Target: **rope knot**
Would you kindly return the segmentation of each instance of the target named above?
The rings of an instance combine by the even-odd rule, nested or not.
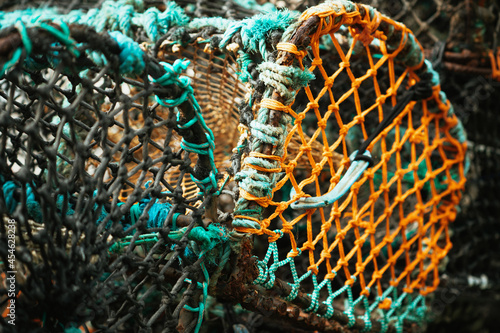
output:
[[[312,62],[310,63],[314,66],[317,66],[322,65],[323,62],[321,58],[314,58]]]
[[[322,170],[322,166],[320,164],[316,164],[312,169],[312,170],[311,174],[315,176],[316,177],[320,174]]]
[[[359,124],[360,124],[364,123],[365,117],[361,114],[356,116],[355,115],[354,120]]]
[[[316,102],[310,102],[307,104],[307,108],[310,109],[317,109],[319,108],[319,104]]]
[[[285,168],[287,174],[292,174],[295,169],[297,165],[297,162],[295,161],[290,161],[286,167]]]
[[[320,129],[325,130],[327,125],[327,121],[326,119],[323,119],[319,120],[317,124],[319,128],[322,128]]]
[[[365,47],[369,45],[373,41],[374,37],[373,35],[376,31],[381,21],[381,15],[378,11],[373,11],[374,17],[370,21],[370,11],[366,9],[366,15],[365,20],[368,21],[365,26],[363,30],[358,34],[358,40],[362,42]]]
[[[371,76],[376,77],[377,75],[377,70],[374,68],[370,68],[367,72],[368,75]]]
[[[273,62],[263,62],[256,68],[260,73],[259,77],[265,84],[274,88],[279,94],[279,95],[285,99],[284,104],[289,104],[293,101],[296,91],[301,88],[307,86],[309,81],[314,79],[315,77],[308,69],[303,70],[299,68],[291,66],[285,66],[279,65]]]
[[[413,294],[414,289],[410,287],[405,287],[404,289],[403,287],[403,292],[411,294],[412,292]]]
[[[294,54],[299,58],[301,58],[308,54],[306,50],[303,50],[299,51],[296,45],[292,43],[286,42],[281,42],[276,45],[277,50],[288,52]]]
[[[366,239],[362,238],[360,238],[355,241],[354,242],[355,245],[361,246],[365,243]]]
[[[381,190],[383,192],[389,192],[389,186],[386,184],[382,184],[379,186],[379,190]]]
[[[390,309],[392,304],[392,300],[390,298],[386,298],[379,304],[379,308],[384,310],[388,310]]]
[[[327,222],[323,223],[321,227],[321,231],[325,231],[325,232],[329,230],[331,228],[331,224],[330,222]]]
[[[342,258],[337,261],[337,265],[345,267],[348,266],[348,261],[344,258]]]
[[[377,270],[377,271],[374,272],[372,276],[373,279],[378,280],[382,278],[382,274],[381,272]]]
[[[285,211],[288,207],[288,206],[287,202],[280,202],[277,206],[276,211],[281,212]],[[287,223],[285,224],[284,222],[283,229],[284,231],[285,229],[285,225],[289,228],[286,230],[290,230],[294,227],[291,224]]]
[[[312,265],[307,268],[308,271],[312,271],[313,273],[313,274],[317,275],[319,271],[316,265]]]
[[[342,214],[339,210],[336,210],[331,213],[334,218],[334,219],[338,219],[340,218]]]
[[[322,249],[320,256],[323,258],[330,259],[331,257],[331,253],[324,249],[323,251]]]
[[[271,243],[276,242],[277,240],[281,238],[282,234],[277,232],[275,233],[274,233],[270,236],[268,240],[270,244]]]
[[[359,184],[355,184],[351,186],[351,191],[353,194],[353,195],[357,196],[359,191]]]
[[[335,238],[340,240],[341,241],[345,238],[346,232],[342,230],[343,231],[339,231],[336,236]]]
[[[392,243],[393,239],[389,236],[385,236],[383,239],[383,241],[385,244],[389,244]]]
[[[392,257],[391,257],[387,259],[387,263],[391,266],[393,266],[396,262],[398,258],[399,257],[394,256]]]
[[[406,251],[410,250],[411,244],[412,243],[404,242],[406,243],[402,244],[400,248],[405,250]]]
[[[388,96],[382,95],[376,98],[376,102],[378,105],[382,105],[386,103],[385,102],[387,97]]]
[[[283,223],[283,225],[281,231],[284,233],[288,233],[293,230],[293,225],[289,223]],[[285,208],[282,210],[286,209],[287,205],[285,203]]]
[[[339,136],[346,136],[348,132],[349,128],[348,127],[344,125],[344,126],[341,127],[339,131]]]
[[[260,107],[278,111],[281,111],[287,113],[291,110],[290,106],[286,106],[282,103],[276,100],[271,99],[267,98],[264,98],[261,102]]]
[[[306,118],[306,114],[304,113],[299,113],[295,118],[295,122],[298,123],[302,122],[302,120]]]
[[[348,60],[347,62],[343,62],[339,63],[339,67],[342,69],[351,67],[350,66],[350,62]]]
[[[404,169],[399,169],[401,170],[397,170],[395,173],[395,174],[398,178],[402,179],[406,173],[406,170]],[[404,199],[403,200],[404,202]]]
[[[309,145],[302,145],[299,150],[302,152],[310,152],[312,149],[313,148]]]
[[[328,111],[332,112],[336,112],[339,111],[339,107],[337,103],[333,103],[335,104],[330,104],[328,107]]]
[[[312,250],[310,251],[314,250],[314,243],[313,245],[312,241],[306,241],[303,245],[303,249],[306,250]]]
[[[325,80],[324,86],[325,84],[325,87],[330,88],[333,86],[334,80],[333,78],[329,77]]]

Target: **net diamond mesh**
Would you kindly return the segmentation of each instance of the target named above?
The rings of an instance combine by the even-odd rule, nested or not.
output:
[[[79,43],[75,48],[58,43],[58,36],[41,28],[27,28],[25,34],[32,42],[31,63],[16,67],[2,79],[2,123],[1,128],[2,212],[16,221],[16,263],[8,270],[17,271],[18,294],[17,311],[19,329],[29,331],[41,327],[51,330],[60,330],[92,320],[90,327],[113,331],[151,329],[173,330],[180,325],[191,331],[196,325],[196,316],[179,324],[179,316],[185,306],[197,306],[201,291],[197,283],[205,279],[202,270],[211,274],[218,270],[213,260],[206,261],[201,251],[217,254],[228,235],[222,234],[221,244],[206,243],[210,232],[224,233],[224,229],[202,227],[207,202],[190,176],[194,174],[199,178],[211,170],[199,153],[190,153],[181,148],[181,137],[191,141],[200,140],[200,129],[178,128],[179,124],[186,123],[194,114],[191,103],[169,108],[161,106],[154,98],[180,95],[178,88],[152,84],[151,80],[162,75],[162,69],[153,58],[145,57],[145,68],[139,75],[123,73],[120,63],[120,46],[107,34],[98,34],[87,26],[54,27]],[[201,106],[207,111],[205,119],[218,138],[237,127],[234,107],[244,90],[236,81],[234,68],[226,60],[200,59],[192,52],[197,65],[192,68],[193,86],[211,74],[211,85],[199,88],[196,93]],[[12,41],[12,49],[20,44],[23,34],[14,29],[5,29],[1,41]],[[224,167],[224,146],[220,144],[215,161],[218,167]],[[100,66],[89,58],[96,54],[106,62]],[[3,237],[7,237],[7,219],[2,219]],[[9,261],[6,247],[1,256],[5,266]],[[217,82],[213,68],[223,73]],[[226,113],[210,112],[222,108]],[[227,146],[232,146],[231,138],[227,137]]]
[[[273,88],[262,99],[256,121],[265,125],[253,126],[265,134],[255,133],[250,155],[240,177],[240,199],[236,207],[234,225],[238,231],[267,236],[270,245],[264,258],[259,263],[259,276],[255,283],[271,289],[281,269],[291,271],[290,292],[285,299],[291,301],[297,297],[299,288],[304,288],[311,298],[311,305],[305,309],[329,317],[333,316],[332,301],[343,293],[347,302],[345,308],[351,327],[355,325],[354,308],[364,308],[366,326],[372,326],[366,319],[377,305],[391,314],[398,313],[400,323],[410,311],[398,312],[406,296],[417,291],[423,296],[434,290],[439,282],[439,263],[450,248],[448,225],[454,219],[464,181],[465,137],[460,133],[463,129],[435,79],[432,97],[423,101],[411,102],[367,145],[373,157],[373,166],[360,175],[353,177],[354,151],[390,113],[383,107],[386,102],[394,107],[405,88],[413,85],[423,73],[433,71],[430,62],[424,63],[421,48],[408,29],[370,9],[345,2],[329,2],[306,11],[301,17],[302,22],[291,36],[291,41],[279,43],[277,61],[269,65],[269,77],[287,72],[287,67],[306,68],[315,76],[304,89],[306,102],[297,94],[298,103],[291,103],[279,85],[270,83]],[[335,34],[343,24],[349,28],[352,39],[344,49]],[[302,143],[297,156],[287,157],[287,145],[293,136],[299,137]],[[303,123],[307,118],[318,123],[309,141],[303,137]],[[300,155],[308,156],[311,173],[294,172]],[[323,142],[323,157],[315,160],[310,153],[310,142]],[[276,129],[276,141],[267,138],[273,126],[284,126],[291,121],[293,128],[283,134]],[[350,57],[366,57],[364,68],[354,68]],[[295,259],[302,256],[308,257],[306,267],[296,268]],[[292,191],[274,199],[273,194],[287,185]],[[416,310],[419,298],[409,299],[409,311]],[[351,178],[351,186],[342,192],[337,189],[345,185],[344,178]],[[385,67],[388,75],[385,82],[376,76]],[[301,34],[310,35],[310,41],[305,46],[301,44]],[[339,89],[338,80],[351,83],[346,90]],[[328,123],[338,131],[336,135],[325,131]],[[333,46],[326,53],[320,46],[320,42]],[[338,153],[342,156],[340,163],[335,163],[332,157]],[[335,199],[329,199],[325,193],[339,192]],[[397,287],[403,292],[400,296],[390,294]],[[286,173],[278,179],[271,174],[282,171]],[[350,109],[342,104],[348,99],[352,100]],[[329,57],[330,53],[337,53],[337,62]],[[259,78],[269,80],[265,71]],[[358,93],[361,89],[365,92],[362,99]],[[258,171],[268,176],[255,176]],[[303,237],[296,237],[302,228]],[[379,39],[379,43],[372,43],[373,38]],[[329,41],[320,41],[324,35]],[[357,42],[365,43],[364,49]]]
[[[121,7],[132,6],[130,31],[107,17],[97,34],[91,26],[70,24],[65,38],[47,28],[28,27],[26,33],[34,48],[28,58],[21,25],[2,30],[2,61],[7,61],[21,45],[20,63],[6,73],[2,81],[1,157],[3,237],[7,237],[8,217],[16,220],[19,315],[26,330],[41,328],[60,330],[81,326],[82,330],[125,331],[200,331],[215,325],[249,330],[262,323],[257,314],[285,319],[294,326],[309,330],[344,328],[384,330],[405,328],[423,321],[426,304],[424,296],[436,289],[451,244],[448,224],[453,221],[464,184],[465,135],[435,77],[427,78],[426,72],[435,73],[412,33],[405,27],[364,6],[336,0],[308,10],[298,19],[273,13],[238,22],[269,7],[251,3],[181,1],[178,6],[152,1],[123,2]],[[162,84],[165,74],[185,57],[191,61],[182,74],[190,78],[195,100],[183,100],[184,83]],[[346,179],[354,179],[338,199],[322,208],[302,209],[300,204],[338,189]],[[401,11],[407,25],[439,22],[439,16]],[[430,81],[433,95],[404,103],[419,81]],[[145,68],[124,70],[127,57],[140,54]],[[367,146],[371,158],[358,160],[355,154],[377,130],[378,134]],[[252,180],[268,182],[267,193],[259,185],[246,187],[244,173],[250,169]],[[415,30],[426,46],[434,40],[425,28]],[[132,38],[143,53],[117,37],[115,29]],[[377,127],[400,105],[403,109],[381,130]],[[55,21],[48,24],[65,35],[65,25]],[[65,10],[69,23],[81,21],[74,16]],[[271,23],[260,31],[252,22]],[[101,8],[113,8],[122,15],[121,9],[106,2]],[[203,124],[213,133],[214,148],[210,148],[210,136]],[[251,39],[263,32],[264,44]],[[3,263],[9,263],[5,247],[1,254]],[[153,14],[151,23],[137,18]],[[355,165],[361,172],[345,176]],[[232,216],[232,198],[238,199]],[[230,303],[240,303],[249,313]],[[86,9],[92,4],[72,5]],[[266,135],[277,139],[266,143]]]

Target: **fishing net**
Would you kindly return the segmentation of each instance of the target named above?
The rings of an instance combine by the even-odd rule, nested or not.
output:
[[[447,260],[446,274],[432,300],[434,321],[430,324],[429,331],[442,332],[453,330],[460,332],[474,331],[480,329],[493,333],[496,329],[496,316],[498,304],[494,295],[498,295],[498,289],[500,273],[499,244],[494,240],[500,237],[496,217],[500,201],[494,189],[499,183],[498,161],[500,163],[498,132],[498,119],[495,115],[498,108],[495,104],[495,97],[500,91],[500,83],[483,75],[446,71],[443,80],[442,86],[452,101],[457,114],[462,120],[468,136],[468,150],[471,162],[464,193],[460,206],[460,211],[453,225],[451,237],[453,247]]]
[[[396,0],[387,2],[375,1],[362,1],[366,3],[372,5],[383,13],[403,23],[414,32],[419,41],[427,49],[428,55],[438,60],[446,70],[457,73],[481,75],[498,79],[498,68],[496,59],[492,59],[498,52],[500,33],[500,20],[498,3],[494,1],[459,1],[447,0],[417,1]]]
[[[0,135],[0,211],[3,217],[0,229],[3,282],[16,271],[16,326],[22,331],[69,331],[78,327],[86,331],[203,331],[215,327],[251,331],[260,325],[268,330],[290,326],[308,330],[347,328],[371,330],[401,329],[425,322],[426,296],[436,289],[450,245],[448,225],[453,221],[464,184],[465,164],[465,133],[440,87],[439,79],[411,31],[368,7],[337,0],[309,9],[300,18],[296,12],[273,12],[250,17],[274,6],[226,1],[203,2],[105,1],[93,10],[91,1],[73,5],[80,10],[46,8],[4,13],[1,18],[0,53],[2,67]],[[8,330],[10,298],[2,296],[2,325]],[[15,262],[9,255],[9,230],[15,230]],[[14,3],[5,5],[5,9],[24,9]]]
[[[423,46],[430,49],[436,44],[448,43],[447,49],[460,53],[464,47],[470,50],[483,51],[490,49],[495,49],[494,41],[498,39],[499,28],[498,21],[498,4],[493,0],[475,1],[447,0],[425,0],[421,1],[395,0],[384,1],[376,0],[362,0],[358,3],[370,5],[385,15],[403,23],[412,30]],[[303,11],[312,6],[317,5],[320,1],[274,0],[270,1],[280,7]]]
[[[422,297],[436,288],[439,282],[439,263],[450,247],[448,225],[454,219],[464,181],[465,137],[462,126],[445,96],[439,89],[439,82],[430,62],[424,60],[421,48],[409,30],[369,8],[346,2],[329,2],[307,10],[300,18],[296,29],[277,46],[279,52],[275,62],[262,62],[260,77],[270,88],[265,92],[252,127],[253,142],[243,170],[236,177],[240,186],[240,198],[235,208],[233,226],[239,231],[262,235],[270,242],[264,258],[258,262],[259,275],[255,283],[270,289],[278,289],[276,281],[280,269],[291,271],[280,296],[289,301],[307,302],[305,310],[329,318],[336,314],[332,307],[337,299],[345,303],[344,314],[335,319],[351,327],[372,329],[371,312],[377,308],[385,310],[379,323],[384,330],[392,319],[399,328],[405,319],[416,320],[425,306]],[[302,145],[298,156],[288,156],[287,145],[293,136],[300,136]],[[308,155],[311,172],[302,174],[294,171],[299,155]],[[323,142],[323,157],[315,160],[310,154],[310,143],[316,140]],[[315,121],[316,125],[310,141],[302,137],[305,121]],[[350,31],[343,46],[335,34],[341,26]],[[297,267],[294,261],[303,255],[308,258],[306,267]],[[275,198],[273,194],[287,185],[290,190]],[[365,58],[357,69],[350,58]],[[379,79],[378,75],[386,69],[389,80]],[[343,90],[337,83],[337,77],[342,82],[351,83]],[[295,93],[301,86],[307,98]],[[325,131],[328,126],[336,126],[338,135],[333,130]],[[349,98],[352,102],[345,108],[343,103]],[[299,290],[308,290],[306,297]]]
[[[179,326],[191,331],[197,325],[198,297],[207,297],[208,277],[214,278],[224,266],[224,262],[205,261],[206,253],[224,253],[227,262],[229,247],[223,247],[229,238],[226,230],[216,223],[205,228],[202,219],[217,218],[217,205],[210,200],[220,178],[217,169],[224,167],[219,151],[214,150],[214,135],[207,125],[215,129],[218,140],[225,132],[228,146],[238,123],[234,106],[243,91],[235,78],[235,69],[225,60],[204,63],[191,54],[197,65],[193,70],[193,86],[207,78],[197,74],[204,71],[210,78],[211,86],[198,89],[200,105],[194,99],[187,80],[177,75],[189,64],[180,60],[172,64],[159,63],[140,48],[139,44],[120,32],[100,33],[86,25],[44,22],[25,22],[34,16],[24,15],[25,23],[20,21],[2,31],[3,58],[1,145],[2,215],[7,214],[10,219],[2,219],[2,239],[6,239],[9,226],[15,225],[16,261],[10,260],[6,241],[2,247],[3,268],[17,272],[17,328],[23,332],[38,329],[61,331],[91,320],[91,327],[112,331],[154,328],[172,330]],[[224,81],[217,81],[217,72],[223,68]],[[185,321],[178,322],[182,311],[187,313]],[[153,31],[147,31],[152,40],[157,39]],[[201,106],[207,111],[204,119],[200,113]],[[3,298],[3,307],[10,302]]]
[[[465,332],[483,330],[492,332],[496,330],[495,317],[498,307],[492,296],[498,293],[499,270],[498,243],[492,240],[500,237],[496,223],[497,208],[500,203],[493,189],[498,183],[498,147],[498,121],[495,115],[497,108],[494,96],[499,93],[498,74],[494,73],[498,66],[498,49],[500,34],[500,10],[496,1],[436,1],[400,2],[377,2],[362,1],[376,6],[378,10],[404,23],[415,33],[434,66],[440,72],[442,88],[447,94],[467,132],[468,148],[471,163],[463,198],[450,237],[453,245],[452,254],[447,259],[446,273],[431,302],[434,321],[428,329],[433,332],[445,332],[450,331]]]
[[[495,115],[497,108],[494,96],[500,92],[498,81],[498,50],[500,34],[500,10],[496,1],[454,1],[382,2],[362,1],[374,5],[377,9],[393,18],[401,21],[413,31],[426,50],[426,54],[440,73],[442,90],[446,92],[467,132],[468,148],[471,163],[463,198],[451,235],[453,254],[448,259],[444,279],[432,299],[434,323],[428,330],[445,332],[450,330],[463,332],[474,331],[480,328],[495,332],[495,314],[499,303],[490,301],[484,306],[484,299],[498,293],[499,270],[498,243],[492,240],[500,237],[495,218],[499,202],[493,189],[498,183],[498,147],[498,121]]]

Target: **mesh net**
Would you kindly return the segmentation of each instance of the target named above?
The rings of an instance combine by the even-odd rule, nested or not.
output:
[[[184,55],[196,62],[190,72],[200,105],[205,111],[206,123],[196,117],[195,102],[188,100],[174,107],[163,106],[164,102],[183,95],[176,85],[164,86],[153,81],[165,76],[165,68],[152,58],[144,56],[143,67],[133,73],[124,73],[120,56],[123,45],[139,45],[127,40],[121,44],[107,33],[99,34],[88,26],[63,24],[29,28],[22,26],[2,30],[3,57],[7,59],[22,42],[31,41],[31,51],[26,45],[20,57],[27,59],[7,72],[1,82],[1,213],[10,216],[1,221],[1,236],[5,241],[15,234],[15,260],[11,260],[12,248],[2,241],[3,280],[11,275],[6,271],[16,271],[16,328],[25,332],[41,328],[57,332],[91,321],[85,328],[99,328],[114,331],[135,331],[146,328],[171,331],[178,327],[191,332],[197,324],[197,317],[196,310],[199,296],[208,290],[208,273],[214,282],[224,265],[218,269],[213,259],[205,261],[206,257],[225,254],[226,262],[230,248],[221,246],[229,237],[224,229],[215,224],[205,229],[201,219],[218,219],[209,213],[218,207],[194,182],[207,176],[213,169],[207,157],[203,123],[214,129],[214,140],[227,142],[213,151],[216,168],[224,168],[225,150],[234,145],[232,141],[237,124],[236,105],[244,92],[242,85],[237,82],[234,64],[212,56],[200,56],[197,48]],[[210,243],[212,232],[219,236],[220,243]],[[130,48],[128,58],[142,50]],[[186,143],[202,144],[192,149],[186,148]],[[4,298],[2,306],[6,308],[10,301]],[[186,125],[191,119],[199,119],[195,123]],[[9,319],[3,315],[3,325]]]
[[[467,131],[469,152],[471,163],[463,198],[460,205],[461,209],[453,226],[451,236],[453,247],[447,260],[446,273],[440,286],[433,297],[434,320],[429,327],[429,331],[442,332],[453,330],[460,332],[474,331],[479,327],[486,331],[495,332],[495,315],[498,304],[493,295],[497,295],[500,275],[499,244],[494,240],[499,237],[496,217],[500,202],[494,190],[500,183],[498,168],[500,160],[498,134],[498,119],[494,116],[496,108],[494,96],[500,92],[499,83],[480,75],[447,72],[442,87],[449,95],[459,116],[462,120]]]
[[[332,304],[338,298],[347,301],[345,309],[347,324],[352,327],[372,326],[368,319],[375,307],[387,310],[386,316],[397,313],[399,323],[418,314],[419,298],[406,297],[416,292],[425,295],[435,289],[439,282],[439,263],[450,248],[448,224],[455,219],[456,209],[464,183],[465,137],[460,123],[439,87],[436,78],[426,84],[433,86],[432,93],[421,101],[404,102],[404,91],[415,84],[425,72],[433,72],[430,62],[424,63],[421,48],[409,30],[369,8],[345,2],[331,2],[307,10],[301,17],[302,22],[289,41],[278,44],[277,62],[266,64],[260,78],[274,88],[265,93],[252,128],[253,141],[251,151],[240,176],[240,199],[236,207],[234,225],[238,231],[267,236],[269,247],[259,266],[259,276],[255,283],[272,290],[277,276],[286,276],[291,289],[285,300],[295,301],[301,287],[308,292],[310,304],[304,311],[311,311],[327,317],[333,316]],[[315,76],[292,103],[295,96],[278,84],[285,81],[278,74],[297,80],[298,70],[306,68]],[[297,136],[302,143],[298,155],[290,156],[287,150],[288,141]],[[323,156],[316,160],[310,153],[310,142],[318,141],[323,144]],[[307,156],[310,172],[301,173],[294,169],[301,155]],[[365,148],[371,151],[369,162],[357,157],[356,152]],[[311,130],[306,121],[313,123],[310,141],[303,137],[304,130]],[[366,314],[356,322],[355,308]],[[279,125],[284,129],[289,122],[294,126],[288,131],[279,130]],[[347,34],[335,34],[343,24]],[[311,42],[301,44],[308,34]],[[286,173],[278,179],[276,174],[282,171]],[[356,65],[356,58],[365,59]],[[373,165],[364,173],[370,161]],[[296,260],[303,264],[297,268]],[[281,190],[280,196],[272,195]]]
[[[154,1],[100,2],[102,16],[70,12],[74,8],[88,9],[95,3],[82,1],[44,18],[48,25],[30,22],[25,26],[3,15],[13,26],[0,32],[0,58],[6,72],[1,81],[0,190],[1,238],[7,241],[15,228],[16,260],[10,268],[8,241],[1,248],[2,280],[16,269],[17,323],[25,331],[41,329],[60,331],[77,327],[107,331],[199,331],[222,326],[235,331],[263,326],[276,331],[270,319],[264,324],[258,314],[281,318],[305,330],[337,329],[339,323],[351,328],[382,330],[423,321],[426,304],[424,296],[436,289],[451,244],[448,223],[453,221],[463,184],[465,136],[429,62],[423,60],[421,47],[408,29],[368,8],[339,0],[306,11],[297,22],[292,13],[245,18],[270,7],[251,3],[180,1],[178,5]],[[3,325],[10,300],[2,298]],[[23,4],[6,3],[3,9],[23,8]],[[407,2],[403,18],[414,17]],[[179,75],[181,71],[192,80],[188,85]],[[228,305],[238,303],[253,313]],[[423,37],[429,30],[416,30]],[[233,198],[238,199],[233,216]],[[190,59],[189,65],[176,59]],[[435,40],[423,38],[425,45]]]

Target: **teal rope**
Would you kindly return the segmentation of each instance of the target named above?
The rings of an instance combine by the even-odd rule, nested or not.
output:
[[[145,215],[147,220],[146,227],[149,229],[163,227],[171,210],[172,206],[169,202],[159,203],[156,198],[155,201],[151,206]],[[44,223],[41,205],[35,195],[35,187],[26,183],[26,204],[28,216],[39,223]],[[13,181],[4,181],[3,178],[0,178],[3,193],[6,203],[8,214],[13,214],[20,202],[15,199],[14,191],[18,190],[22,190],[22,186]],[[126,230],[130,225],[125,223],[128,216],[132,225],[136,224],[144,212],[152,198],[148,197],[143,199],[139,202],[131,206],[130,210],[124,214],[120,221]],[[73,207],[69,206],[63,211],[64,206],[65,196],[59,193],[56,202],[56,206],[61,215],[72,216],[74,213]],[[98,224],[105,220],[109,214],[102,206],[98,212],[98,205],[94,204],[94,214],[98,214],[96,222]],[[106,226],[107,228],[111,227],[110,222]],[[97,192],[94,192],[94,197],[97,196]],[[173,216],[176,219],[178,215]],[[117,206],[122,206],[122,203]]]
[[[30,39],[29,38],[26,27],[21,20],[18,20],[15,24],[16,29],[19,31],[27,54],[28,55],[31,53],[32,49],[32,44]]]
[[[206,230],[202,227],[194,227],[187,235],[188,240],[195,241],[203,250],[198,253],[198,258],[206,257],[200,264],[204,279],[204,282],[197,282],[196,288],[202,289],[202,298],[199,302],[197,307],[192,307],[185,304],[184,309],[194,312],[199,312],[196,323],[195,332],[199,332],[202,324],[205,310],[207,308],[208,288],[211,282],[210,276],[204,262],[208,262],[218,266],[217,270],[215,271],[214,276],[218,275],[229,260],[231,252],[231,248],[228,243],[229,235],[227,228],[218,224],[210,224]],[[153,245],[158,242],[159,238],[158,233],[139,235],[138,237],[128,236],[113,244],[110,249],[110,252],[119,253],[123,251],[132,244],[132,239],[136,238],[133,245]],[[186,227],[169,233],[169,238],[175,240],[179,240],[185,236],[189,228]],[[188,242],[187,252],[197,252],[196,247],[191,247]],[[185,279],[186,282],[193,283],[190,279]],[[214,251],[220,249],[225,244],[224,250]],[[217,279],[217,277],[213,277],[212,280]]]
[[[271,62],[263,62],[257,67],[260,73],[259,77],[266,85],[274,88],[285,100],[283,104],[287,105],[291,103],[295,97],[297,90],[308,85],[309,81],[314,80],[315,76],[307,69],[303,70],[297,67],[289,66],[284,66]]]
[[[216,178],[218,171],[215,162],[214,153],[215,147],[213,131],[206,125],[201,112],[201,108],[194,96],[194,91],[190,83],[190,79],[184,76],[180,76],[182,72],[189,66],[190,61],[177,59],[173,65],[165,62],[160,63],[165,71],[165,74],[156,79],[150,77],[150,80],[163,86],[172,85],[176,85],[183,90],[181,95],[174,99],[162,99],[156,96],[157,103],[167,107],[175,107],[188,101],[191,103],[195,111],[195,118],[191,119],[186,123],[177,126],[182,129],[186,129],[198,122],[205,131],[207,143],[197,144],[187,141],[183,138],[181,142],[181,148],[188,152],[195,153],[201,155],[208,155],[212,170],[206,178],[201,180],[191,175],[192,179],[203,192],[207,193],[213,189],[217,190],[218,186]],[[180,116],[178,113],[178,120]]]
[[[315,76],[307,70],[302,70],[298,68],[282,66],[270,62],[266,62],[259,65],[258,70],[261,71],[260,78],[270,87],[276,89],[285,100],[283,104],[290,104],[294,98],[297,90],[309,83]],[[283,148],[286,137],[286,130],[287,126],[291,121],[291,117],[284,113],[277,128],[268,124],[270,110],[266,108],[260,108],[255,119],[250,123],[251,133],[253,137],[252,149],[257,152],[263,144],[271,144],[276,147],[275,156],[282,156],[284,152]],[[235,179],[238,183],[239,187],[257,197],[271,197],[274,186],[282,174],[280,173],[261,173],[252,168],[248,167],[235,174]],[[260,219],[263,207],[257,206],[254,208],[250,208],[249,202],[243,198],[239,198],[235,207],[234,215],[242,215],[255,218]],[[259,229],[260,224],[250,219],[238,218],[233,221],[233,226],[240,227]],[[274,162],[270,162],[264,159],[252,157],[246,159],[246,163],[266,168],[278,166]],[[265,98],[269,98],[271,93],[269,88],[264,95]]]
[[[267,56],[267,51],[262,50],[261,41],[266,39],[266,38],[272,31],[279,30],[283,31],[287,29],[291,22],[298,16],[298,12],[284,11],[277,11],[265,14],[260,14],[250,18],[235,22],[228,27],[219,45],[220,48],[224,48],[235,34],[239,32],[241,36],[242,42],[245,49],[252,52],[260,52],[265,60]]]
[[[26,56],[30,56],[32,49],[32,44],[27,33],[27,30],[25,25],[21,20],[17,20],[14,25],[15,27],[20,33],[24,48],[26,52]],[[0,72],[0,78],[2,78],[8,70],[12,68],[19,60],[22,54],[22,48],[20,47],[13,52],[12,58],[5,62]]]
[[[227,46],[235,34],[240,33],[243,46],[243,50],[239,50],[237,61],[240,66],[241,71],[239,75],[242,82],[248,82],[252,77],[248,70],[249,65],[254,62],[252,58],[251,54],[258,54],[265,62],[268,55],[266,41],[272,31],[285,31],[296,18],[299,13],[288,11],[274,11],[266,14],[262,14],[246,19],[240,21],[236,21],[230,24],[216,21],[213,23],[222,24],[226,27],[225,32],[219,44],[219,48],[223,49]]]
[[[80,57],[80,52],[76,48],[76,43],[70,36],[70,32],[69,28],[66,23],[60,21],[60,27],[63,31],[60,31],[54,27],[49,25],[42,21],[38,26],[52,34],[57,39],[68,48],[69,52],[70,52],[76,57]]]
[[[145,67],[144,54],[139,45],[130,38],[117,31],[108,33],[117,43],[121,51],[119,56],[120,60],[120,73],[125,74],[138,74],[142,73]],[[52,26],[44,22],[39,22],[36,24],[32,24],[32,27],[38,27],[45,30],[54,36],[60,42],[67,47],[68,51],[76,57],[80,57],[80,52],[77,48],[77,43],[70,36],[70,30],[66,23],[61,21],[60,24],[61,31]],[[20,33],[27,58],[31,54],[32,48],[32,44],[29,38],[25,24],[19,18],[14,25]],[[1,69],[0,78],[20,60],[22,52],[22,47],[20,47],[13,52],[12,58],[5,62]],[[102,66],[106,64],[106,60],[99,52],[91,52],[90,56],[95,63]],[[35,66],[36,62],[32,59],[28,58],[25,63],[29,66]],[[53,67],[58,65],[52,61],[52,62]]]
[[[296,298],[302,282],[310,278],[313,286],[313,291],[308,295],[311,299],[310,306],[303,311],[317,313],[319,306],[319,300],[325,288],[328,295],[326,301],[321,302],[327,306],[327,312],[321,317],[331,318],[334,312],[333,301],[341,295],[345,295],[345,308],[344,313],[348,318],[347,326],[352,327],[355,323],[357,318],[362,320],[365,324],[364,332],[370,331],[373,325],[371,320],[372,314],[376,310],[381,313],[381,332],[385,332],[392,322],[398,333],[403,332],[403,320],[408,320],[419,323],[424,322],[427,311],[424,296],[417,294],[413,300],[411,295],[404,292],[398,295],[398,291],[395,287],[391,286],[385,290],[382,296],[376,296],[374,301],[370,304],[366,295],[361,295],[356,299],[354,299],[351,285],[345,285],[337,290],[333,290],[332,283],[333,279],[324,279],[321,283],[317,280],[317,276],[309,270],[301,276],[298,275],[295,264],[295,259],[303,253],[299,250],[297,257],[288,257],[280,261],[278,247],[276,242],[271,242],[263,260],[257,260],[256,264],[259,274],[253,283],[268,289],[273,288],[276,273],[280,267],[289,266],[293,282],[288,283],[292,289],[289,295],[283,299],[287,301],[292,301]],[[379,304],[386,298],[392,299],[391,306],[388,310],[377,309]],[[360,309],[361,303],[365,313],[357,316],[354,309]],[[275,230],[281,237],[283,231]],[[335,277],[338,272],[332,271]],[[356,277],[351,277],[356,283]]]
[[[242,82],[249,82],[250,79],[252,79],[252,75],[249,71],[249,67],[253,62],[252,57],[247,53],[241,50],[238,50],[238,56],[236,60],[238,65],[239,65],[240,70],[241,71],[237,73]]]
[[[200,265],[205,278],[205,281],[201,283],[197,282],[197,287],[203,290],[202,301],[200,302],[198,307],[194,308],[187,305],[188,304],[184,305],[184,309],[194,312],[198,312],[198,315],[197,324],[195,328],[194,332],[197,333],[200,331],[201,325],[203,321],[203,317],[208,296],[208,285],[210,281],[210,279],[207,271],[203,262]]]
[[[105,31],[119,31],[129,37],[133,37],[134,30],[138,28],[142,28],[154,43],[172,27],[179,26],[185,26],[189,21],[189,17],[185,14],[183,9],[174,2],[168,2],[166,11],[160,12],[157,8],[152,7],[144,11],[144,4],[142,0],[123,0],[113,1],[109,0],[104,2],[100,8],[94,8],[85,13],[80,10],[74,10],[66,14],[62,14],[57,8],[45,8],[21,10],[3,14],[0,18],[0,28],[11,26],[19,19],[29,26],[37,25],[41,22],[58,20],[61,22],[82,24],[94,27],[98,32]]]
[[[258,10],[264,12],[271,12],[276,10],[276,7],[271,3],[270,2],[262,4],[262,5],[258,4],[255,0],[235,0],[235,3],[247,9],[256,10]]]
[[[125,74],[141,74],[145,68],[144,53],[140,47],[138,43],[135,42],[130,38],[118,31],[112,31],[108,33],[117,43],[121,51],[119,56],[120,62],[120,73]]]
[[[221,255],[218,251],[215,258],[211,250],[221,246],[229,240],[229,235],[226,228],[218,224],[210,224],[206,230],[201,227],[194,227],[188,235],[188,239],[195,240],[202,243],[200,247],[204,249],[199,253],[198,257],[201,258],[205,256],[206,260],[202,261],[200,265],[204,276],[204,282],[197,282],[197,287],[203,291],[202,298],[197,307],[192,307],[185,304],[184,309],[194,312],[198,312],[198,317],[195,332],[199,332],[201,327],[208,297],[208,287],[210,284],[210,278],[204,262],[212,262],[219,267],[215,274],[223,268],[229,259],[231,251],[230,247],[227,244]],[[172,232],[174,240],[181,233]],[[191,282],[188,278],[186,282]]]
[[[193,29],[200,29],[207,26],[211,26],[216,28],[217,30],[222,31],[226,31],[230,25],[233,21],[224,18],[218,17],[204,17],[202,18],[195,18],[191,21],[188,24],[188,28]]]

